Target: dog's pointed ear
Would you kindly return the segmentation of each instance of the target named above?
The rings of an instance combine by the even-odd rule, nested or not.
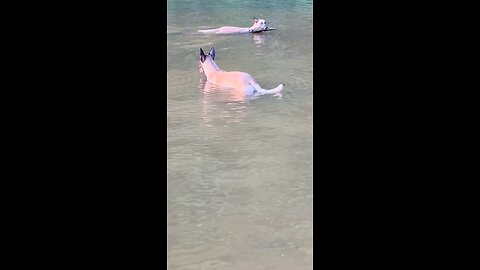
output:
[[[214,47],[211,47],[209,51],[209,54],[212,58],[213,61],[215,58],[215,51]]]
[[[202,48],[200,48],[200,61],[203,63],[205,60],[206,56]]]
[[[253,21],[255,24],[258,20],[257,21],[256,17],[253,17]]]

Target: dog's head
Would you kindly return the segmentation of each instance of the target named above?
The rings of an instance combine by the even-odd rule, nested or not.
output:
[[[257,19],[255,16],[253,19],[253,23],[254,23],[252,27],[253,28],[257,31],[264,30],[268,28],[267,22],[263,19]]]
[[[200,64],[199,69],[200,67],[200,72],[203,72],[203,65],[205,61],[209,60],[213,61],[215,58],[215,51],[214,47],[211,47],[208,54],[205,54],[202,48],[200,48]]]
[[[214,47],[211,47],[208,54],[205,54],[202,48],[200,48],[200,63],[206,62],[205,61],[209,55],[213,61],[215,58],[215,51]]]

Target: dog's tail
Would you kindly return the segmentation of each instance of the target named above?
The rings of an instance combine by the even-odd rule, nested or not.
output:
[[[254,88],[256,91],[255,95],[274,94],[278,93],[282,91],[285,85],[283,83],[272,89],[264,89],[257,83],[253,81],[249,83],[254,87]]]
[[[262,89],[260,92],[263,94],[273,94],[278,93],[282,91],[285,85],[285,83],[284,85],[283,83],[279,85],[275,88],[267,90],[268,89]]]

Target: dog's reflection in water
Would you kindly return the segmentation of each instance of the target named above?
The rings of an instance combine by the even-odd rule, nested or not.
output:
[[[265,41],[265,35],[262,33],[256,33],[254,34],[253,35],[253,39],[255,44],[260,45],[264,43]]]
[[[229,127],[231,123],[236,125],[242,122],[247,117],[250,107],[247,102],[257,98],[253,96],[246,96],[238,91],[230,89],[221,89],[206,81],[206,79],[202,78],[199,83],[199,88],[202,92],[202,118],[205,126],[209,127],[216,126]]]
[[[258,98],[258,96],[252,95],[246,95],[244,91],[230,88],[222,88],[215,85],[209,82],[205,78],[201,78],[199,83],[199,87],[203,92],[204,98],[207,98],[211,100],[215,100],[218,102],[247,102]]]

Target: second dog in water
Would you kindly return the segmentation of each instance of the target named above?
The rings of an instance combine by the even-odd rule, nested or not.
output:
[[[254,16],[253,21],[254,24],[250,27],[248,28],[246,27],[224,26],[218,28],[212,29],[203,30],[199,30],[197,31],[203,33],[222,34],[233,34],[252,33],[266,31],[270,30],[274,30],[273,28],[269,28],[267,25],[266,21],[263,19],[256,19]]]
[[[272,89],[263,89],[250,74],[244,72],[234,71],[225,71],[220,69],[214,61],[215,57],[215,50],[212,46],[207,56],[200,47],[200,61],[201,69],[207,78],[207,82],[222,88],[229,88],[233,91],[237,91],[246,96],[257,96],[267,94],[275,94],[281,92],[285,84],[283,83]]]

